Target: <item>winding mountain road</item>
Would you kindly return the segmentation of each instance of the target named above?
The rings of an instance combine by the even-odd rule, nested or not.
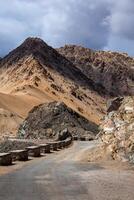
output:
[[[9,173],[5,175],[0,176],[0,200],[134,200],[134,171],[130,170],[124,170],[118,169],[114,170],[105,168],[97,164],[83,163],[78,160],[82,155],[84,151],[96,145],[94,142],[77,142],[69,148],[62,151],[39,158],[32,161],[26,162],[29,163],[17,170]]]

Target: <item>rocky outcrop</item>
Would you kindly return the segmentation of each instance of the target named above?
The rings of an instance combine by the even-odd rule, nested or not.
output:
[[[68,130],[66,127],[65,129],[60,132],[58,132],[58,133],[57,137],[58,135],[57,140],[62,140],[60,141],[67,139],[68,137],[72,137],[72,135]]]
[[[25,138],[32,139],[30,138],[37,139],[44,139],[42,138],[51,139],[49,138],[56,139],[60,139],[68,136],[68,134],[79,136],[90,135],[96,135],[98,132],[98,126],[95,124],[87,120],[83,117],[78,114],[71,109],[67,107],[64,103],[56,102],[50,102],[52,103],[44,104],[40,105],[34,108],[30,111],[28,116],[19,129],[18,136],[21,138]]]
[[[108,113],[113,111],[117,111],[121,105],[122,101],[123,101],[123,97],[118,97],[112,100],[109,100],[107,103],[107,111]]]
[[[99,134],[103,143],[103,146],[105,149],[114,160],[127,161],[134,163],[134,97],[125,97],[122,101],[121,105],[120,105],[116,111],[115,112],[114,106],[110,111],[105,118],[105,119],[101,125],[101,131]],[[117,101],[113,100],[113,105]]]
[[[78,68],[89,78],[94,82],[94,86],[99,93],[104,94],[112,96],[125,95],[130,95],[134,94],[134,58],[128,56],[127,54],[123,53],[99,51],[94,51],[90,49],[79,46],[71,45],[65,45],[67,46],[56,49],[64,56],[69,60]]]

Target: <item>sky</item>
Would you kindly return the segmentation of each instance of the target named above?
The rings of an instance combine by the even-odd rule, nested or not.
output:
[[[51,46],[56,47],[64,46],[66,44],[72,44],[81,45],[92,49],[99,50],[104,50],[121,51],[126,52],[130,55],[134,56],[134,0],[0,0],[0,55],[2,57],[25,40],[28,37],[40,37],[47,43]]]

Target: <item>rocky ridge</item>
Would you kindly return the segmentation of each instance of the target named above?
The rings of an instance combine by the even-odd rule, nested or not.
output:
[[[28,38],[18,47],[14,50],[12,51],[6,56],[2,59],[0,65],[1,71],[7,69],[7,70],[12,78],[16,78],[15,77],[17,70],[22,68],[21,73],[23,74],[25,71],[25,78],[23,81],[34,76],[33,72],[37,72],[42,75],[46,75],[45,78],[47,78],[47,76],[50,80],[54,80],[51,76],[48,71],[50,70],[54,71],[58,73],[65,78],[69,79],[83,85],[84,83],[84,87],[90,88],[91,89],[93,85],[91,80],[89,79],[78,69],[68,60],[60,54],[54,49],[46,44],[44,41],[39,38]],[[34,77],[35,81],[35,82],[39,82],[38,77]],[[21,77],[19,77],[20,81]]]
[[[71,45],[67,45],[64,47],[62,47],[56,50],[64,56],[69,60],[78,68],[89,78],[94,82],[94,86],[95,88],[100,90],[102,94],[105,94],[110,96],[127,95],[133,95],[134,93],[134,59],[133,57],[129,57],[128,54],[108,51],[109,52],[103,51],[94,51],[90,49],[79,46]]]

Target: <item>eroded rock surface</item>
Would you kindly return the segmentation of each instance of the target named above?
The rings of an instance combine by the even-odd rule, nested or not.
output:
[[[134,97],[127,97],[123,99],[121,104],[119,108],[115,112],[114,108],[113,111],[109,112],[105,118],[105,119],[101,125],[101,131],[99,135],[100,135],[103,143],[103,147],[105,147],[106,151],[109,152],[109,153],[113,159],[123,161],[129,161],[132,163],[134,163]]]
[[[97,51],[79,46],[73,45],[65,45],[65,46],[58,49],[57,50],[64,56],[69,60],[78,68],[89,78],[92,80],[97,91],[102,94],[109,94],[110,96],[125,95],[130,95],[134,94],[134,59],[133,57],[129,57],[128,54],[124,53],[115,52],[107,51],[109,52],[101,51]]]

